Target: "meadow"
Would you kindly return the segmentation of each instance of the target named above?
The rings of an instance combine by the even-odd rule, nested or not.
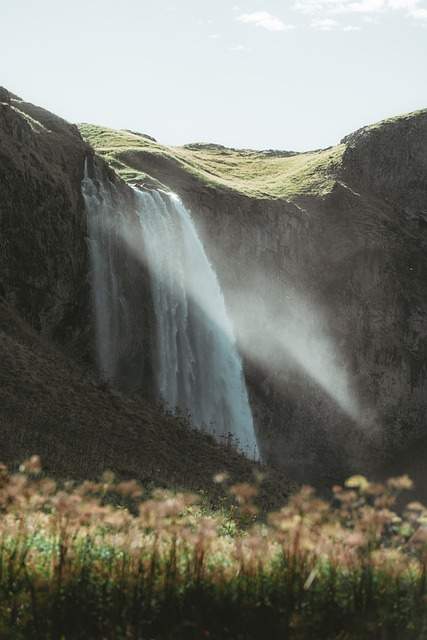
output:
[[[248,149],[235,149],[213,144],[190,144],[179,147],[165,146],[142,134],[124,130],[115,130],[90,124],[79,124],[79,130],[83,137],[96,151],[127,182],[144,182],[147,178],[155,186],[166,188],[144,172],[145,167],[153,161],[157,167],[163,160],[167,164],[169,173],[178,169],[205,185],[230,191],[259,199],[275,199],[280,198],[293,199],[299,196],[324,195],[330,192],[335,184],[336,174],[346,147],[342,144],[327,149],[304,153],[271,150],[259,151]]]
[[[119,482],[108,471],[99,482],[59,483],[43,475],[39,458],[34,456],[12,474],[2,465],[0,485],[0,637],[6,639],[202,639],[316,638],[321,639],[395,638],[401,640],[427,637],[426,567],[427,559],[427,508],[414,500],[396,514],[395,499],[413,484],[408,477],[391,478],[386,484],[371,483],[360,475],[348,479],[344,486],[334,486],[329,500],[319,498],[311,487],[301,487],[279,511],[265,515],[256,503],[260,476],[252,484],[233,484],[221,473],[213,480],[224,486],[229,497],[214,509],[200,502],[199,496],[156,489],[149,497],[136,481]]]

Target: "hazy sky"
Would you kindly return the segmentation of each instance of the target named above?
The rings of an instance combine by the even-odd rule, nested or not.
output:
[[[303,150],[334,144],[345,134],[365,124],[406,111],[427,107],[427,0],[240,0],[238,4],[231,0],[0,0],[0,85],[73,121],[86,121],[149,133],[164,143],[176,144],[193,141],[211,141],[233,146]]]

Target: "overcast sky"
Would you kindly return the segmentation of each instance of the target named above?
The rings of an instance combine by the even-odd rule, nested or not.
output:
[[[0,85],[75,122],[84,121],[149,133],[163,143],[176,144],[193,141],[211,141],[231,146],[304,150],[335,144],[345,134],[361,126],[395,114],[427,107],[427,0],[242,0],[238,3],[227,0],[0,0]]]

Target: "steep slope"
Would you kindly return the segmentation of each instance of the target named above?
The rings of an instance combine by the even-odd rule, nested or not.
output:
[[[425,226],[427,222],[427,110],[375,124],[347,137],[336,148],[308,154],[241,151],[201,145],[174,148],[164,147],[142,136],[85,125],[80,128],[84,136],[127,179],[144,182],[147,175],[179,193],[191,209],[208,252],[219,275],[245,360],[252,400],[267,457],[306,479],[326,481],[356,468],[370,471],[425,437],[426,395],[427,260]]]
[[[162,413],[161,409],[140,398],[139,394],[129,396],[97,381],[92,372],[74,363],[53,345],[28,326],[8,304],[0,302],[0,426],[1,432],[0,461],[12,464],[21,461],[36,451],[41,454],[45,471],[58,477],[79,479],[99,477],[106,469],[111,469],[121,477],[138,479],[146,486],[181,487],[214,496],[220,493],[212,481],[214,474],[225,470],[231,478],[252,482],[257,466],[232,450],[219,446],[213,439],[198,431],[191,429],[185,421]],[[270,470],[264,485],[262,497],[266,508],[276,506],[284,501],[289,484],[281,474]]]
[[[83,141],[76,127],[45,111],[13,96],[5,90],[0,90],[0,165],[1,169],[0,194],[2,251],[0,255],[0,293],[15,306],[32,325],[44,334],[68,341],[84,340],[85,325],[84,318],[88,319],[85,236],[85,220],[79,188],[84,158],[90,148]]]

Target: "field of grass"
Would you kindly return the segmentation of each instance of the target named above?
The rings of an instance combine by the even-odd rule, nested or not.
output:
[[[142,180],[147,176],[140,169],[147,154],[173,162],[182,169],[206,184],[232,190],[257,198],[283,198],[290,199],[303,195],[320,195],[330,192],[335,180],[335,172],[346,146],[340,145],[325,150],[298,154],[289,152],[261,151],[229,149],[218,145],[188,145],[181,147],[170,147],[162,145],[142,135],[121,130],[115,130],[83,123],[79,127],[83,136],[94,148],[125,180],[132,181]]]
[[[335,184],[342,165],[344,152],[355,137],[352,133],[336,146],[322,150],[302,153],[275,151],[258,151],[247,149],[233,149],[213,144],[194,144],[177,147],[162,145],[147,136],[125,130],[116,130],[89,124],[80,124],[79,128],[83,136],[94,148],[125,180],[136,181],[147,179],[144,168],[150,166],[150,160],[165,160],[165,167],[177,167],[206,185],[234,191],[254,198],[269,199],[283,198],[289,201],[301,196],[321,196],[329,193]],[[363,128],[368,134],[409,120],[415,124],[421,118],[425,117],[427,110],[420,110],[384,120]],[[165,168],[164,175],[169,173]]]
[[[197,496],[156,491],[148,498],[136,482],[118,482],[107,472],[99,483],[67,484],[59,485],[41,474],[39,458],[33,457],[14,474],[0,466],[0,638],[5,639],[204,639],[226,640],[245,639],[411,639],[427,637],[426,569],[427,555],[427,508],[416,502],[409,503],[400,516],[392,510],[398,493],[412,486],[408,477],[390,479],[386,485],[372,484],[360,475],[349,479],[344,487],[334,487],[329,502],[317,497],[307,486],[291,497],[284,507],[266,518],[258,516],[256,483],[228,486],[235,504],[213,512],[200,505]],[[228,479],[218,476],[216,482],[228,483]]]

